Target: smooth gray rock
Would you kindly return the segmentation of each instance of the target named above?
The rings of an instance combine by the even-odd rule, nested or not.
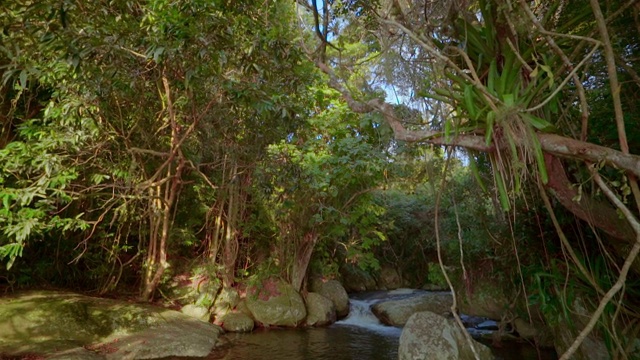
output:
[[[346,265],[340,268],[340,273],[342,277],[343,281],[344,288],[349,292],[358,292],[378,290],[378,287],[374,278],[368,273],[356,266],[350,265]]]
[[[219,336],[223,331],[217,326],[200,321],[176,311],[148,305],[85,296],[72,293],[49,291],[34,291],[0,299],[0,355],[39,354],[47,357],[89,359],[98,356],[107,359],[149,359],[173,356],[206,356],[217,345]],[[90,353],[80,350],[84,347],[92,352]]]
[[[223,316],[221,320],[222,326],[223,329],[230,332],[251,332],[255,325],[253,319],[241,312],[231,312]]]
[[[324,326],[329,325],[335,322],[337,317],[334,303],[329,299],[317,293],[309,292],[306,297],[307,315],[305,322],[308,326]]]
[[[340,318],[346,317],[349,313],[350,306],[349,305],[349,298],[347,292],[340,282],[336,280],[331,280],[315,279],[311,284],[311,291],[319,294],[331,300],[335,306],[337,317]]]
[[[399,360],[475,360],[475,357],[470,346],[465,337],[463,331],[451,321],[440,315],[430,312],[419,312],[412,315],[407,322],[401,334],[398,356],[399,354]],[[473,345],[481,360],[493,359],[493,355],[488,347],[475,341],[472,341]]]
[[[398,272],[395,268],[389,265],[383,265],[380,270],[380,273],[378,279],[378,283],[379,287],[384,289],[391,290],[397,289],[402,287],[403,283],[402,278]]]
[[[181,312],[186,315],[190,316],[196,319],[203,321],[208,322],[210,318],[209,310],[205,307],[200,305],[189,304],[181,307]]]
[[[400,327],[404,326],[410,317],[415,313],[422,311],[429,311],[438,314],[442,314],[450,312],[453,301],[452,293],[444,292],[425,292],[425,293],[413,295],[407,298],[396,300],[382,301],[372,306],[372,311],[379,319],[383,324]]]

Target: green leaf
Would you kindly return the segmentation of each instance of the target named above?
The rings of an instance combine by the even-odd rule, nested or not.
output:
[[[445,141],[449,141],[451,138],[452,125],[451,120],[447,119],[445,119],[445,124],[444,122],[445,127],[444,132],[445,137]]]
[[[464,92],[464,98],[465,106],[472,120],[477,120],[477,110],[475,106],[474,100],[473,87],[472,85],[465,85]]]
[[[472,155],[470,158],[469,165],[472,173],[477,182],[483,191],[484,193],[488,193],[488,190],[481,177],[479,171],[476,158]]]
[[[553,72],[549,66],[547,65],[540,65],[540,67],[547,75],[549,80],[548,81],[550,87],[552,87],[554,84],[554,76]]]
[[[6,269],[9,270],[13,265],[17,257],[22,256],[23,250],[23,243],[11,243],[1,246],[0,247],[0,260],[5,259],[3,258],[8,258]]]
[[[492,156],[491,161],[492,167],[494,170],[494,181],[495,181],[501,206],[503,211],[510,211],[510,206],[508,193],[502,174],[499,170],[495,159]]]
[[[553,129],[554,127],[552,124],[545,120],[539,117],[526,113],[522,113],[521,116],[527,123],[539,130],[544,131],[549,131]]]
[[[533,148],[536,161],[540,178],[543,184],[548,184],[548,174],[546,168],[544,157],[539,140],[536,134],[532,132],[530,136],[533,144]]]
[[[514,94],[510,93],[503,95],[503,101],[505,104],[505,106],[510,107],[514,106],[515,102],[515,98]]]
[[[12,197],[10,194],[6,193],[4,193],[3,196],[3,205],[6,210],[10,210],[10,206]]]
[[[497,79],[498,81],[499,75],[497,69],[497,60],[493,59],[490,64],[487,82],[487,88],[491,94],[496,95],[496,91],[495,86]]]
[[[487,113],[487,119],[485,133],[485,142],[487,146],[490,145],[490,144],[492,140],[493,128],[495,120],[495,112],[492,110]]]
[[[26,70],[22,70],[20,73],[19,78],[19,82],[20,86],[22,89],[26,89],[27,87],[27,74]]]

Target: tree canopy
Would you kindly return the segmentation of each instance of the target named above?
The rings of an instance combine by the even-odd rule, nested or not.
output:
[[[138,288],[142,299],[151,301],[165,282],[190,260],[207,264],[210,276],[228,287],[268,276],[280,276],[302,290],[311,272],[335,277],[343,267],[355,264],[375,274],[382,262],[409,260],[418,270],[414,280],[428,272],[427,258],[465,263],[457,242],[480,263],[491,261],[519,274],[508,280],[522,287],[527,309],[547,306],[546,294],[564,298],[553,311],[575,307],[567,287],[593,297],[589,318],[561,355],[569,359],[594,327],[608,335],[610,354],[628,354],[629,332],[640,316],[637,279],[640,275],[640,187],[640,110],[636,107],[640,83],[640,8],[636,1],[419,0],[231,1],[23,1],[0,4],[0,199],[0,257],[7,269],[0,279],[28,285],[39,280],[107,292],[126,285]],[[532,253],[514,265],[509,258],[521,248]],[[562,275],[579,279],[568,287]],[[32,266],[20,259],[35,259]]]

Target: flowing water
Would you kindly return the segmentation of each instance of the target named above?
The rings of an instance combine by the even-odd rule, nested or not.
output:
[[[232,333],[225,335],[228,345],[216,350],[207,357],[208,360],[316,360],[394,360],[398,358],[399,339],[402,329],[383,325],[370,310],[370,306],[383,299],[402,297],[406,294],[398,294],[390,296],[385,292],[360,294],[350,299],[351,307],[349,316],[328,327],[301,329],[261,329],[248,334]],[[505,344],[501,349],[492,349],[497,359],[510,360],[547,360],[556,359],[555,353],[548,351],[540,353],[533,347],[521,344]],[[176,360],[180,358],[170,358]]]
[[[385,326],[371,313],[370,307],[376,300],[367,300],[351,299],[350,316],[328,327],[301,329],[278,329],[258,330],[248,334],[230,334],[226,337],[231,343],[229,347],[213,352],[209,359],[239,360],[252,359],[304,360],[308,359],[329,360],[382,360],[397,359],[397,353],[401,329],[393,327]]]

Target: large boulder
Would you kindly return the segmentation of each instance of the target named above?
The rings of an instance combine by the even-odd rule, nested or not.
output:
[[[472,288],[464,286],[456,286],[457,305],[460,312],[465,314],[497,320],[502,319],[506,311],[508,311],[512,303],[505,293],[504,287],[499,282],[488,279],[476,280],[475,286]]]
[[[173,356],[186,357],[204,357],[219,343],[218,337],[223,331],[220,327],[193,318],[177,311],[146,305],[106,299],[89,297],[73,293],[46,291],[39,291],[20,294],[0,299],[0,359],[3,355],[16,356],[23,354],[37,354],[51,358],[68,359],[93,357],[97,359],[149,359]],[[92,354],[86,353],[87,348]]]
[[[239,294],[237,290],[233,288],[228,288],[226,287],[221,289],[219,293],[216,297],[213,305],[211,311],[215,318],[215,323],[219,323],[222,318],[228,313],[232,312],[232,311],[239,303],[241,299]]]
[[[389,265],[383,265],[380,270],[378,281],[379,288],[388,290],[392,290],[396,289],[401,288],[403,284],[403,280],[399,273],[398,273],[397,269]]]
[[[311,283],[311,291],[319,294],[331,300],[335,306],[337,317],[340,318],[346,317],[349,313],[350,306],[349,303],[349,298],[346,290],[339,281],[335,280],[314,279]]]
[[[379,302],[372,306],[372,311],[383,324],[400,327],[404,326],[410,317],[415,313],[422,311],[429,311],[438,314],[442,314],[450,312],[453,301],[452,293],[444,292],[426,292],[417,295],[413,295],[407,298],[396,300],[392,300]]]
[[[217,274],[217,269],[209,264],[203,263],[199,260],[190,262],[180,262],[179,269],[169,268],[168,272],[173,272],[168,281],[164,282],[161,286],[162,293],[168,300],[183,306],[190,304],[195,304],[204,306],[208,308],[211,306],[215,297],[219,293],[221,286],[221,282],[216,278]]]
[[[309,292],[306,297],[307,315],[305,322],[308,326],[322,326],[329,325],[335,322],[337,317],[334,303],[329,299],[317,293]]]
[[[223,316],[221,320],[222,326],[223,329],[230,332],[251,332],[254,327],[254,321],[247,315],[241,312],[230,312]]]
[[[289,284],[277,279],[268,279],[263,282],[261,287],[250,288],[246,298],[246,304],[252,315],[255,320],[265,326],[277,326],[296,327],[304,320],[307,314],[305,304],[299,293]]]
[[[398,355],[399,360],[474,360],[475,356],[462,330],[452,321],[440,315],[430,312],[419,312],[412,315],[407,322],[401,334]],[[481,360],[494,358],[489,348],[484,345],[472,340],[473,345]]]
[[[210,318],[210,314],[208,309],[205,306],[192,304],[189,304],[182,307],[181,310],[182,313],[202,321],[208,322]]]
[[[340,273],[342,277],[343,281],[344,287],[348,292],[358,292],[378,290],[377,284],[374,278],[367,272],[354,265],[345,265],[340,268]]]

